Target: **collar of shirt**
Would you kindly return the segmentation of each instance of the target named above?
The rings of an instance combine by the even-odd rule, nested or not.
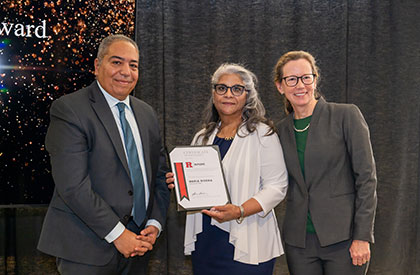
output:
[[[110,108],[114,107],[116,105],[121,102],[125,103],[125,104],[130,111],[131,111],[130,101],[128,96],[122,101],[119,100],[112,96],[107,92],[106,92],[100,84],[98,80],[97,82],[99,88],[103,94]]]

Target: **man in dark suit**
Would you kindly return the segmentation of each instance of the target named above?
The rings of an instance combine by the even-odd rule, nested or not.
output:
[[[43,226],[38,246],[38,250],[57,257],[57,266],[60,274],[146,274],[150,251],[165,222],[167,209],[169,202],[169,192],[165,183],[166,161],[160,137],[157,117],[152,108],[144,102],[130,95],[138,80],[139,51],[135,42],[124,35],[112,35],[102,40],[95,63],[96,80],[88,87],[71,94],[63,96],[52,104],[50,112],[51,119],[46,138],[46,147],[51,157],[52,173],[55,184],[55,190]]]

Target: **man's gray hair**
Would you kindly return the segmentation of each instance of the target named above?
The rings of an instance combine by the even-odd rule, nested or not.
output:
[[[135,41],[128,37],[124,35],[120,34],[113,34],[103,39],[99,46],[97,54],[98,63],[100,64],[102,60],[107,53],[109,48],[114,42],[121,41],[125,41],[133,45],[137,51],[138,52],[140,51],[139,50],[138,46]]]

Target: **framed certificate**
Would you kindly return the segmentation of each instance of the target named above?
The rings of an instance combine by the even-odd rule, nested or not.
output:
[[[171,167],[174,174],[176,199],[177,199],[177,211],[191,211],[211,208],[213,206],[230,203],[230,199],[224,175],[218,146],[212,145],[207,146],[178,146],[171,150],[169,154]]]

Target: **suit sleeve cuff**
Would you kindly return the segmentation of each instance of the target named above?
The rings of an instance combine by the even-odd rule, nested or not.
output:
[[[162,231],[162,227],[160,223],[156,220],[155,219],[151,219],[147,221],[146,226],[146,227],[151,225],[156,227],[156,229],[157,227],[159,231],[157,237],[159,237]]]
[[[105,239],[108,243],[112,243],[115,240],[124,232],[125,228],[125,226],[120,222],[118,222],[118,223],[113,229],[106,237],[105,235]]]

